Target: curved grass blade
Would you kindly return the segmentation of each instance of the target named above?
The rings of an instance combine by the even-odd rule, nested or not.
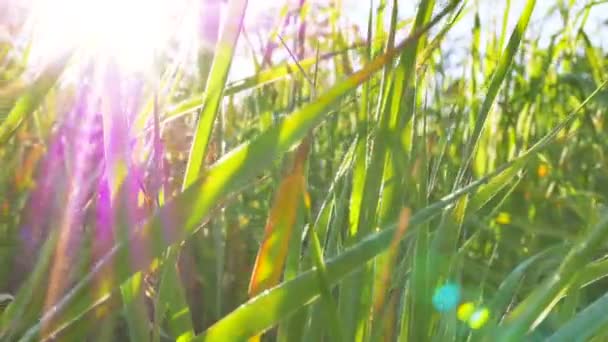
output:
[[[582,341],[589,340],[595,334],[605,329],[608,325],[608,315],[606,315],[606,308],[608,305],[608,292],[580,312],[571,320],[563,326],[547,339],[546,342],[559,342]]]
[[[541,260],[545,260],[547,257],[555,255],[559,252],[563,252],[564,247],[560,245],[546,249],[541,252],[534,255],[519,264],[501,283],[489,304],[490,311],[497,314],[492,319],[493,322],[497,323],[498,315],[502,315],[506,310],[521,282],[525,277],[526,272],[537,262]]]
[[[604,278],[608,275],[608,259],[603,259],[603,260],[592,263],[586,266],[584,270],[582,270],[580,276],[576,280],[576,284],[575,288],[580,288],[585,287]]]
[[[542,321],[546,315],[561,297],[561,295],[571,287],[576,276],[582,268],[584,264],[588,262],[593,252],[605,241],[608,234],[608,212],[603,214],[599,221],[595,226],[591,228],[590,232],[571,248],[556,272],[540,285],[524,300],[513,310],[507,318],[505,326],[499,333],[498,341],[510,341],[522,339],[527,331]]]

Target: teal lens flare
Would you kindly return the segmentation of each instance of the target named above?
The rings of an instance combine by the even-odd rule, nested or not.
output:
[[[461,290],[460,285],[452,283],[448,283],[438,288],[437,288],[433,296],[432,301],[434,308],[440,312],[446,312],[456,308],[456,307],[460,301],[461,295]]]

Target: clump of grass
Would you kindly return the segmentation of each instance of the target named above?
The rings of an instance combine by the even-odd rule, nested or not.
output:
[[[593,2],[578,12],[559,0],[563,25],[545,47],[529,26],[537,1],[527,0],[521,13],[507,12],[498,32],[486,26],[475,3],[419,1],[412,18],[402,18],[401,1],[370,1],[366,26],[349,31],[338,3],[290,2],[275,16],[275,27],[264,30],[243,26],[249,1],[229,0],[224,25],[214,27],[216,49],[197,51],[199,65],[194,68],[181,58],[180,47],[168,49],[154,71],[161,75],[159,83],[137,82],[117,66],[89,60],[80,83],[60,84],[65,69],[83,62],[75,50],[48,63],[37,76],[27,80],[20,70],[28,55],[17,46],[0,45],[0,75],[12,75],[0,88],[0,260],[9,267],[0,270],[0,338],[8,340],[150,340],[157,341],[324,340],[487,341],[605,339],[607,322],[600,309],[604,302],[606,194],[604,113],[607,104],[605,51],[590,41],[585,20],[602,4]],[[249,42],[256,70],[253,76],[230,82],[228,75],[243,42]],[[451,33],[462,23],[471,24],[472,40],[465,47],[449,41]],[[454,49],[465,49],[458,69],[450,66]],[[519,16],[515,27],[508,26],[509,16]],[[250,43],[255,32],[262,43]],[[473,13],[472,23],[462,18]]]

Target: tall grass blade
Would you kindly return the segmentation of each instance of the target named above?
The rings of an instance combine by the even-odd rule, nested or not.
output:
[[[227,14],[222,33],[217,45],[214,58],[205,91],[202,107],[190,152],[184,178],[183,188],[190,186],[200,175],[200,173],[211,137],[215,120],[217,116],[223,96],[224,89],[236,47],[237,41],[241,31],[248,1],[246,0],[230,0]]]
[[[463,159],[464,162],[460,169],[459,178],[463,177],[473,157],[474,152],[477,147],[481,134],[496,98],[501,87],[513,62],[531,17],[536,1],[534,0],[528,0],[526,4],[519,20],[500,59],[499,63],[492,77],[488,90],[477,115],[474,129],[467,145]]]

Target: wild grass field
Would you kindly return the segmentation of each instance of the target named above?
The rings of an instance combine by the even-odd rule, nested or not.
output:
[[[608,124],[605,119],[608,106],[608,21],[591,33],[590,18],[608,18],[607,0],[493,1],[500,12],[481,11],[483,0],[359,0],[356,13],[340,0],[285,0],[263,5],[261,0],[140,1],[0,0],[0,341],[340,341],[608,341]],[[466,27],[465,39],[452,38],[457,27]],[[548,19],[555,31],[542,30]]]

